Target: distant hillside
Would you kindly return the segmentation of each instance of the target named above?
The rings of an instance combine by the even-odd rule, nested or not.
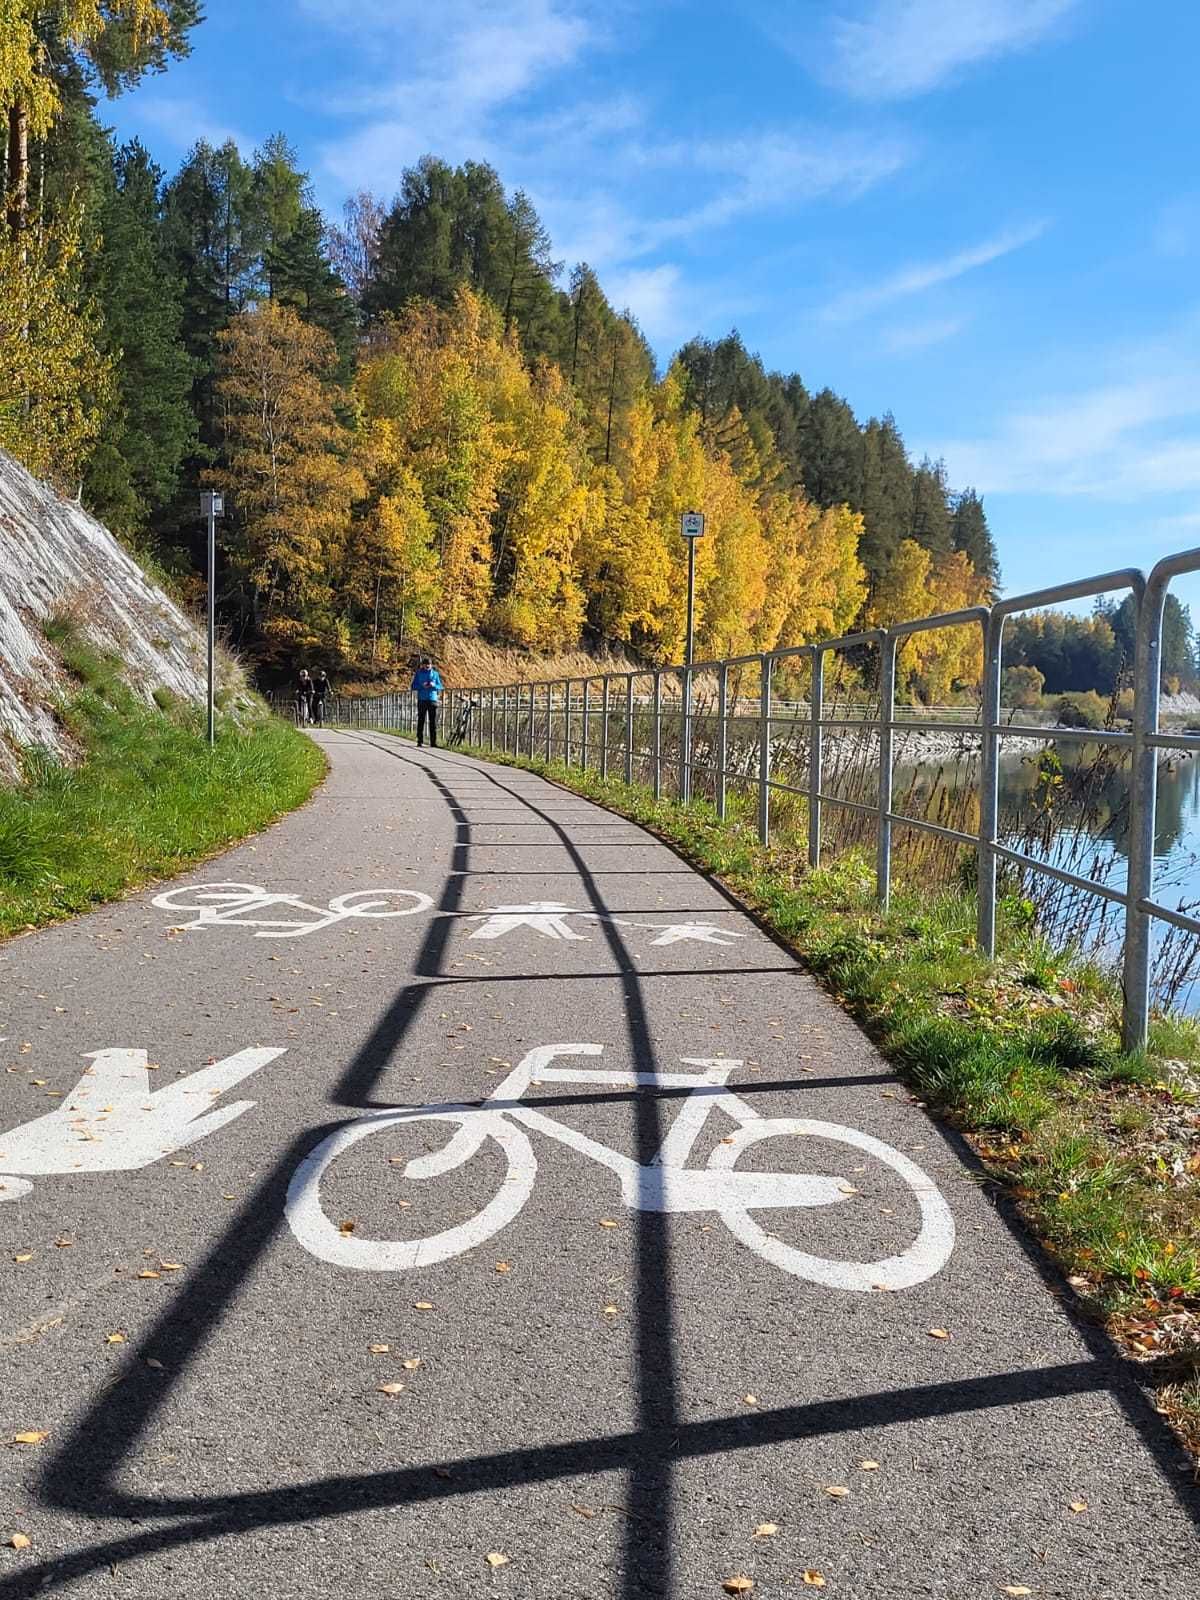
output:
[[[149,702],[157,691],[199,703],[207,694],[204,635],[159,587],[155,586],[106,528],[75,504],[38,481],[10,456],[0,450],[0,778],[12,780],[21,776],[20,749],[39,745],[62,757],[70,756],[70,739],[55,709],[74,689],[50,637],[66,628],[99,653],[120,656],[128,686]],[[228,658],[221,657],[219,681],[225,689],[244,689],[242,675]]]

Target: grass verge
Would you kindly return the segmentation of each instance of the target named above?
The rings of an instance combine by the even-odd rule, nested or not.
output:
[[[47,924],[119,896],[140,883],[174,873],[259,830],[304,801],[325,773],[325,759],[316,745],[289,726],[268,717],[236,723],[221,717],[215,749],[209,751],[202,715],[192,707],[143,705],[121,683],[119,663],[63,641],[62,655],[81,690],[62,715],[85,759],[71,768],[35,751],[25,756],[26,782],[21,788],[0,788],[0,937]]]
[[[926,891],[899,886],[886,913],[875,904],[872,866],[859,855],[814,872],[794,843],[764,848],[758,841],[752,807],[733,801],[724,823],[709,804],[655,799],[649,790],[552,762],[526,761],[479,749],[469,753],[534,771],[647,827],[728,886],[783,938],[871,1033],[923,1104],[959,1129],[1061,1266],[1084,1311],[1101,1320],[1129,1354],[1144,1362],[1160,1408],[1193,1451],[1200,1449],[1200,1025],[1175,1016],[1156,1020],[1147,1052],[1123,1056],[1119,1043],[1119,994],[1110,976],[1070,954],[1052,950],[1036,931],[1028,903],[1012,897],[1002,900],[997,958],[989,961],[976,947],[974,896],[962,892],[933,899]]]

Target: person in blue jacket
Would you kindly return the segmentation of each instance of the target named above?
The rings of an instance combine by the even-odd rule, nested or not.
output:
[[[443,682],[430,657],[423,657],[412,681],[411,688],[418,698],[417,733],[418,746],[423,745],[426,728],[429,734],[429,742],[432,747],[437,748],[438,705],[443,689]]]

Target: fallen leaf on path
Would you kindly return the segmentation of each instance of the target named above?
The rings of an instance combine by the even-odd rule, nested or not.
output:
[[[13,1443],[30,1446],[37,1446],[43,1443],[49,1436],[49,1430],[27,1430],[14,1434]]]
[[[854,1196],[860,1194],[860,1190],[846,1182],[842,1182],[838,1184],[839,1192],[846,1196]]]
[[[68,1237],[64,1236],[55,1240],[56,1247],[61,1249],[70,1248],[74,1246],[74,1240]]]
[[[1086,1500],[1081,1499],[1070,1502],[1069,1507],[1070,1511],[1077,1514],[1087,1511],[1089,1508],[1089,1504]]]
[[[408,1358],[403,1363],[404,1370],[415,1371],[422,1365],[421,1358]]]
[[[608,1229],[618,1228],[619,1224],[616,1220],[606,1218],[599,1221],[599,1226]]]
[[[17,1264],[23,1264],[31,1261],[34,1257],[34,1252],[29,1252],[16,1255],[13,1259]]]
[[[179,1262],[171,1261],[160,1261],[159,1266],[161,1271],[169,1272],[184,1271],[184,1264]]]
[[[603,1314],[606,1316],[615,1316],[619,1314],[619,1310],[617,1306],[613,1305],[608,1305],[603,1308]]]
[[[14,1532],[6,1542],[10,1548],[17,1550],[24,1550],[30,1548],[31,1544],[31,1540],[26,1534],[19,1532]]]
[[[126,1342],[126,1335],[121,1332],[113,1332],[106,1336],[105,1343],[109,1345],[118,1345]]]
[[[880,1465],[877,1461],[870,1459],[866,1459],[859,1463],[860,1470],[867,1472],[871,1472],[879,1470]]]
[[[431,1311],[435,1308],[433,1303],[422,1301],[414,1303],[414,1309],[421,1311]]]
[[[580,1504],[573,1504],[570,1509],[578,1515],[590,1519],[595,1517],[598,1513],[596,1509]]]
[[[759,1403],[758,1397],[752,1393],[748,1393],[743,1397],[743,1403],[749,1406],[757,1406]]]
[[[345,1219],[339,1225],[339,1232],[344,1236],[353,1234],[357,1225],[357,1219]]]
[[[753,1531],[753,1537],[760,1538],[771,1537],[778,1533],[778,1525],[768,1522],[757,1525]]]
[[[381,1354],[390,1353],[391,1345],[384,1343],[377,1343],[369,1346],[370,1353],[375,1354]]]
[[[161,1371],[165,1370],[164,1364],[155,1358],[147,1358],[145,1362],[146,1367],[152,1370]]]
[[[811,1587],[822,1588],[826,1586],[826,1580],[822,1572],[816,1569],[806,1569],[802,1575],[802,1580],[805,1585]]]
[[[824,1493],[828,1496],[834,1498],[844,1498],[850,1495],[851,1492],[848,1487],[839,1485],[830,1485],[824,1487]]]
[[[722,1587],[727,1594],[734,1595],[749,1594],[754,1588],[754,1581],[743,1575],[735,1575],[724,1580]]]
[[[1007,1585],[1002,1587],[1002,1592],[1010,1596],[1027,1596],[1033,1593],[1032,1589],[1027,1586],[1021,1585]]]
[[[930,1337],[941,1340],[949,1340],[951,1337],[949,1330],[938,1328],[928,1330]]]
[[[158,1270],[144,1269],[137,1274],[138,1279],[158,1279],[162,1276]]]
[[[387,1395],[392,1396],[402,1393],[406,1385],[400,1382],[390,1382],[378,1386],[378,1391]]]
[[[504,1261],[496,1262],[495,1269],[495,1273],[503,1275],[512,1271],[511,1263]]]
[[[499,1568],[509,1563],[510,1558],[506,1555],[500,1552],[492,1552],[487,1555],[486,1560],[489,1566],[495,1569]]]

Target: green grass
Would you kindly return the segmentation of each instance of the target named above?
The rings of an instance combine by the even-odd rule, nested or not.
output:
[[[1184,1080],[1164,1076],[1163,1059],[1200,1060],[1200,1025],[1174,1016],[1156,1019],[1147,1051],[1122,1056],[1119,1043],[1120,994],[1114,980],[1095,966],[1051,949],[1034,928],[1028,904],[1010,896],[1000,904],[998,953],[991,961],[976,948],[974,897],[965,891],[932,899],[926,890],[897,886],[886,913],[875,903],[873,865],[857,854],[810,872],[795,842],[764,849],[758,842],[752,805],[734,801],[723,824],[708,804],[655,800],[649,790],[554,763],[519,761],[479,749],[473,753],[533,770],[648,827],[724,882],[785,940],[864,1025],[922,1102],[967,1134],[993,1182],[1012,1193],[1029,1223],[1060,1261],[1082,1299],[1138,1354],[1149,1353],[1144,1334],[1172,1313],[1200,1313],[1200,1212],[1195,1187],[1179,1187],[1150,1132],[1159,1120],[1171,1131],[1184,1125],[1177,1111],[1197,1098]],[[1181,1383],[1166,1398],[1197,1408],[1197,1385]],[[1181,1409],[1173,1412],[1183,1434],[1200,1441]]]
[[[215,749],[208,750],[202,714],[175,704],[144,706],[122,684],[118,664],[82,646],[68,624],[54,642],[82,690],[62,716],[85,757],[77,767],[66,767],[36,751],[26,758],[26,783],[18,788],[0,788],[0,936],[54,921],[117,897],[140,883],[176,872],[258,830],[304,801],[325,772],[324,757],[313,743],[282,722],[264,717],[241,725],[221,718]]]

